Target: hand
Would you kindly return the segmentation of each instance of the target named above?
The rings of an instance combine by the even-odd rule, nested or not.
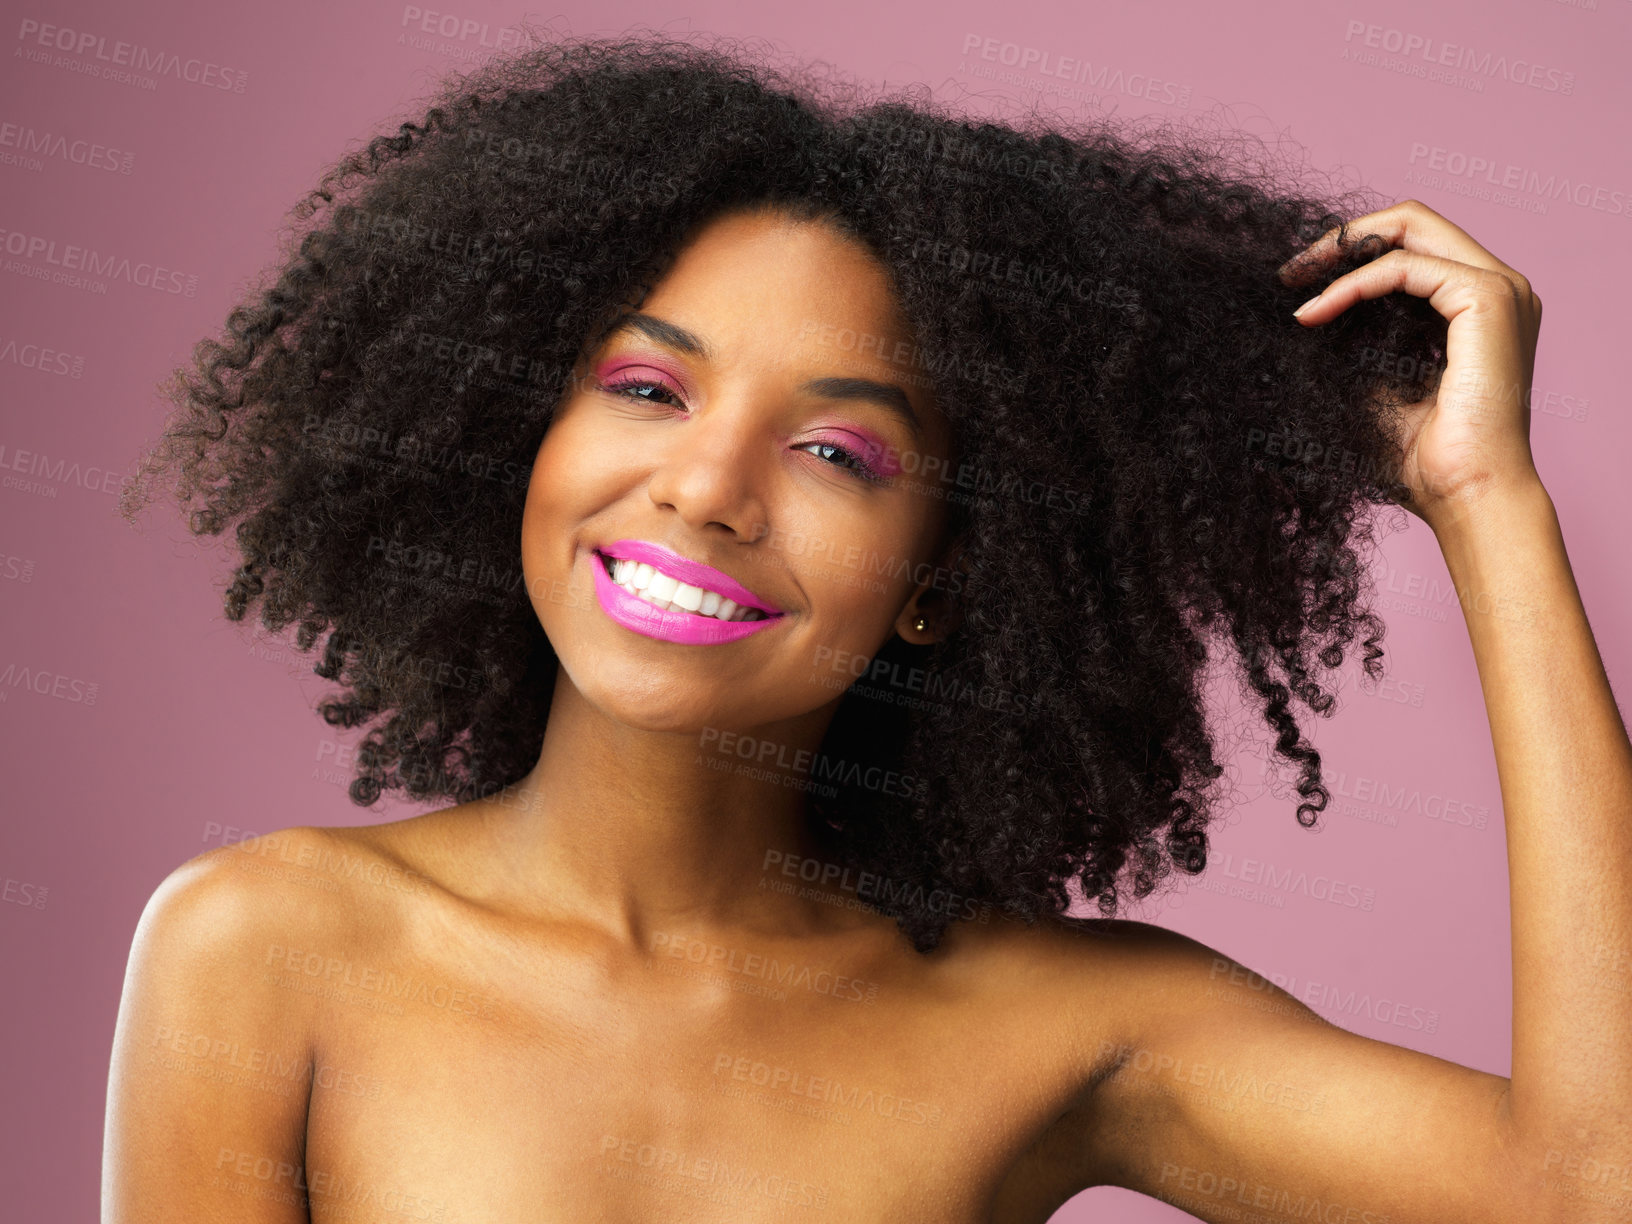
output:
[[[1396,248],[1335,280],[1296,316],[1307,327],[1333,320],[1357,300],[1375,298],[1397,290],[1424,297],[1449,321],[1446,366],[1430,396],[1401,409],[1402,480],[1412,495],[1406,508],[1430,523],[1461,513],[1474,499],[1494,491],[1539,483],[1529,444],[1529,404],[1542,304],[1524,276],[1498,259],[1457,226],[1418,201],[1410,200],[1348,222],[1350,235],[1378,234]],[[1336,254],[1336,229],[1327,232],[1280,269],[1281,280],[1291,285],[1313,283]]]

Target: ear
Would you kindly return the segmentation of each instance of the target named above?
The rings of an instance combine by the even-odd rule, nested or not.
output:
[[[948,637],[962,623],[962,610],[957,597],[964,588],[967,572],[963,565],[964,544],[961,536],[949,546],[926,580],[918,586],[903,608],[895,625],[896,631],[904,640],[915,645],[929,645]],[[924,627],[917,627],[921,619]]]

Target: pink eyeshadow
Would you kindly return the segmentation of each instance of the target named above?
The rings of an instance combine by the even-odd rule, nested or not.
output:
[[[662,375],[673,383],[684,394],[689,398],[690,390],[688,382],[657,359],[644,356],[634,357],[626,355],[607,359],[596,368],[594,377],[603,384],[628,370],[648,370]]]
[[[892,476],[901,472],[900,452],[877,435],[860,426],[848,425],[843,428],[851,437],[862,442],[863,456],[880,476]]]

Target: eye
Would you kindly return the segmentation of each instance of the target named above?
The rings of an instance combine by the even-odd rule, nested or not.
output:
[[[667,396],[674,401],[673,406],[684,408],[684,404],[679,399],[679,393],[660,380],[645,378],[625,378],[610,380],[602,385],[603,390],[627,399],[645,403],[662,404],[662,400],[643,393],[652,390],[661,396]]]
[[[819,451],[828,453],[820,456],[833,465],[850,471],[859,478],[874,484],[886,484],[886,480],[868,460],[861,455],[846,448],[830,442],[820,441],[805,444],[795,449],[808,450],[814,448]],[[839,462],[833,462],[828,459],[828,455],[838,456]]]

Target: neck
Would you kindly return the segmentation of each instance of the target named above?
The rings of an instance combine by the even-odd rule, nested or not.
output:
[[[843,910],[779,891],[770,885],[788,880],[782,865],[823,856],[806,820],[804,779],[836,709],[836,701],[795,719],[756,727],[653,732],[616,721],[586,701],[561,668],[557,677],[539,762],[526,777],[481,807],[519,905],[591,924],[632,947],[643,948],[664,932],[734,931],[789,935],[840,926]]]

